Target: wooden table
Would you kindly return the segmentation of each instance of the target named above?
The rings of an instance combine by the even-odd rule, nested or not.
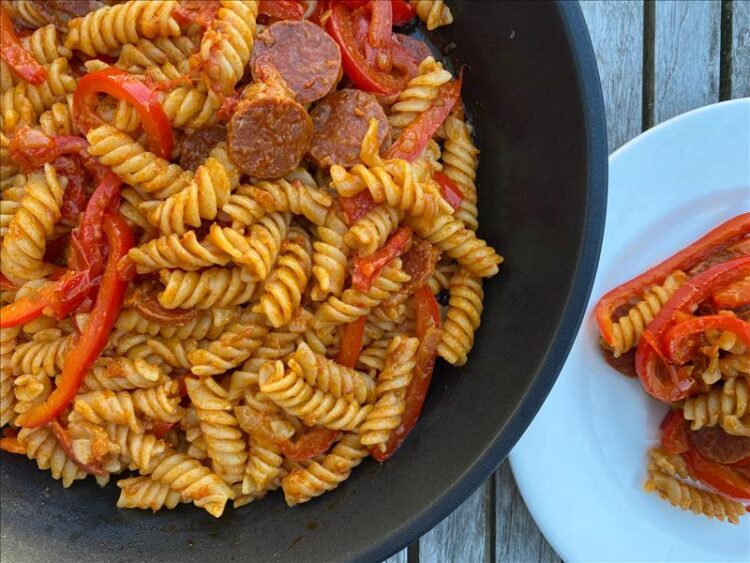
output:
[[[589,27],[599,67],[608,121],[608,139],[610,152],[647,129],[663,121],[692,109],[727,99],[750,96],[750,0],[664,0],[644,2],[640,0],[581,1],[581,7]],[[386,563],[447,562],[551,562],[560,560],[541,534],[527,510],[514,482],[508,463],[504,462],[495,474],[447,518],[419,540],[390,559]]]

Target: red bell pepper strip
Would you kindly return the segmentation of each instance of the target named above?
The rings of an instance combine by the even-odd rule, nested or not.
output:
[[[414,291],[416,315],[416,337],[421,340],[424,339],[429,329],[440,327],[440,316],[438,304],[436,298],[427,286],[423,285]]]
[[[720,308],[733,309],[745,306],[750,304],[750,277],[737,281],[720,290],[713,295],[713,301],[716,306]]]
[[[746,236],[750,231],[750,212],[739,215],[717,227],[684,249],[638,276],[606,293],[598,302],[595,309],[595,316],[602,336],[608,344],[614,345],[613,330],[613,313],[620,307],[636,297],[640,297],[645,289],[656,284],[660,284],[672,273],[676,270],[686,271],[715,253]]]
[[[363,292],[368,292],[373,282],[387,264],[407,251],[412,239],[412,230],[408,227],[400,227],[389,237],[384,246],[368,257],[362,258],[356,255],[353,261],[352,286],[353,288]]]
[[[664,418],[660,426],[662,433],[661,442],[664,449],[669,455],[676,455],[684,453],[690,449],[691,445],[689,441],[687,424],[684,418],[682,409],[671,409]]]
[[[635,361],[637,373],[645,391],[654,397],[665,402],[673,402],[686,398],[696,382],[686,370],[681,370],[668,362],[661,348],[661,339],[674,322],[675,314],[679,312],[691,312],[700,303],[710,297],[717,287],[722,287],[750,274],[750,255],[717,265],[692,278],[677,290],[644,332],[636,350]],[[669,378],[664,377],[665,371]]]
[[[701,456],[695,449],[691,449],[682,454],[687,464],[689,474],[695,479],[720,493],[739,500],[750,501],[750,479],[736,471],[732,466],[718,463]]]
[[[341,349],[337,358],[337,363],[349,368],[354,368],[363,346],[364,338],[364,331],[367,318],[363,316],[345,326],[342,339]]]
[[[726,315],[705,315],[692,318],[676,324],[669,328],[663,336],[661,344],[667,361],[676,365],[683,365],[688,362],[698,343],[693,338],[707,330],[714,329],[732,332],[750,348],[750,323],[738,318]]]
[[[258,7],[258,13],[263,14],[276,19],[283,20],[302,20],[306,9],[299,0],[260,0]]]
[[[344,4],[336,3],[332,7],[330,16],[325,23],[325,29],[340,47],[342,56],[342,65],[345,73],[357,88],[378,94],[396,94],[404,88],[408,79],[406,76],[395,76],[391,73],[379,71],[369,63],[357,42],[351,20],[351,12]]]
[[[462,192],[458,186],[454,183],[452,179],[442,172],[433,172],[433,179],[440,185],[443,198],[455,209],[459,207],[464,197]]]
[[[49,137],[40,130],[29,127],[22,127],[15,132],[10,143],[9,150],[11,158],[26,171],[43,166],[46,163],[51,162],[63,155],[80,153],[88,147],[88,142],[83,138],[73,135]]]
[[[387,153],[387,158],[402,159],[412,162],[422,155],[429,141],[446,119],[453,108],[459,100],[462,81],[460,77],[458,79],[451,81],[440,86],[437,97],[429,108],[423,112],[408,126],[402,132]]]
[[[416,17],[416,9],[406,0],[391,0],[393,25],[396,26],[401,26],[405,25],[415,17]]]
[[[175,423],[155,422],[152,427],[152,432],[156,438],[161,439],[175,426]]]
[[[29,51],[23,47],[14,30],[11,19],[4,7],[0,6],[0,56],[11,68],[15,73],[29,83],[35,85],[40,85],[47,79],[47,72],[38,62]]]
[[[286,440],[278,442],[279,448],[286,459],[293,461],[303,461],[325,453],[329,449],[336,439],[341,435],[339,431],[333,430],[323,427],[318,426],[307,430],[296,441]]]
[[[95,304],[85,328],[65,359],[62,373],[57,386],[44,403],[36,405],[18,417],[17,422],[20,426],[35,427],[45,424],[56,418],[73,400],[88,371],[107,343],[110,332],[119,314],[128,282],[121,279],[117,271],[117,263],[133,246],[133,236],[121,215],[106,214],[103,221],[104,232],[108,242],[109,256]]]
[[[339,201],[346,220],[347,224],[351,225],[363,217],[378,205],[374,200],[368,190],[364,190],[354,196],[348,197],[340,197]]]
[[[103,92],[120,100],[126,100],[138,111],[142,126],[148,137],[150,150],[164,159],[170,159],[174,142],[173,132],[169,121],[159,101],[157,92],[131,74],[117,68],[112,67],[87,74],[80,79],[73,98],[73,113],[80,130],[85,133],[91,128],[101,124],[102,120],[94,111],[98,95]]]
[[[429,388],[437,355],[437,347],[441,338],[441,331],[435,327],[428,330],[421,342],[417,354],[417,360],[414,374],[406,392],[405,409],[402,415],[401,424],[392,432],[383,449],[376,447],[371,448],[370,452],[374,459],[380,462],[384,462],[394,454],[415,426],[421,413]]]

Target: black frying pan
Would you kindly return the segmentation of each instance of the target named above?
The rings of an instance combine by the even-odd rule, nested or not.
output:
[[[390,555],[432,527],[461,502],[499,465],[534,416],[555,380],[579,326],[597,264],[605,216],[607,161],[605,117],[597,68],[584,20],[576,2],[449,1],[456,23],[431,33],[428,38],[446,55],[454,69],[465,63],[464,102],[475,126],[482,157],[479,171],[480,233],[507,257],[500,275],[485,284],[486,298],[482,325],[466,368],[439,367],[419,426],[392,460],[382,466],[368,459],[341,488],[307,504],[288,509],[279,493],[235,511],[229,508],[219,521],[189,505],[156,514],[116,509],[117,487],[101,489],[90,479],[65,490],[28,460],[3,454],[0,466],[0,555],[3,563],[63,561],[175,561],[195,558],[200,561],[277,561],[378,560]]]

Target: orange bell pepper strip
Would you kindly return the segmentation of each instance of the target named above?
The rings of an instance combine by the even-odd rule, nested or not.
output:
[[[58,384],[46,401],[33,407],[18,417],[17,422],[22,427],[37,427],[47,423],[58,417],[74,398],[88,371],[106,345],[110,333],[119,314],[129,281],[121,279],[116,263],[134,246],[133,236],[121,214],[108,214],[104,216],[103,227],[108,243],[109,255],[95,304],[85,328],[65,359],[62,373]]]
[[[337,363],[349,368],[354,368],[363,346],[364,338],[364,331],[367,318],[364,316],[353,322],[346,325],[344,329],[341,345],[341,349],[337,358]]]
[[[688,362],[698,343],[693,337],[700,335],[706,330],[713,329],[731,332],[739,338],[746,346],[750,347],[750,323],[735,317],[724,315],[705,315],[696,317],[677,323],[667,330],[662,339],[661,346],[667,361],[676,365],[683,365]]]
[[[353,288],[363,292],[369,291],[373,281],[381,272],[386,265],[394,259],[404,254],[408,249],[411,243],[412,237],[412,230],[408,227],[400,227],[389,237],[384,246],[369,256],[362,258],[356,255],[353,261],[352,286]]]

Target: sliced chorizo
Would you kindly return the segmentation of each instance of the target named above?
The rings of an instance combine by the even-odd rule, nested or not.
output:
[[[55,25],[57,29],[63,32],[67,32],[68,27],[68,23],[71,19],[84,16],[113,2],[98,0],[32,0],[28,3],[46,20]]]
[[[262,179],[270,179],[284,176],[292,172],[298,165],[310,148],[313,134],[313,123],[306,110],[296,101],[281,89],[269,88],[256,92],[240,101],[227,127],[229,153],[236,164],[246,174]]]
[[[329,95],[318,103],[311,113],[314,131],[312,145],[308,156],[313,163],[321,167],[329,167],[334,164],[350,167],[358,163],[362,141],[368,129],[370,119],[374,117],[379,121],[378,136],[381,149],[386,148],[382,145],[389,139],[389,125],[382,107],[373,95],[356,89],[343,89]]]
[[[273,24],[260,33],[256,39],[251,62],[251,68],[254,81],[262,81],[264,73],[263,66],[269,63],[273,65],[300,104],[305,105],[322,98],[334,89],[342,75],[341,53],[338,46],[329,35],[318,26],[306,20],[299,21],[281,21]]]
[[[702,456],[717,462],[727,464],[735,463],[746,458],[750,457],[750,437],[738,436],[731,435],[726,432],[719,426],[705,427],[689,433],[690,440],[696,449]]]
[[[218,143],[226,140],[227,136],[226,128],[222,124],[217,124],[206,129],[195,131],[187,135],[182,141],[180,147],[180,164],[182,168],[195,171],[208,157],[212,148]]]

